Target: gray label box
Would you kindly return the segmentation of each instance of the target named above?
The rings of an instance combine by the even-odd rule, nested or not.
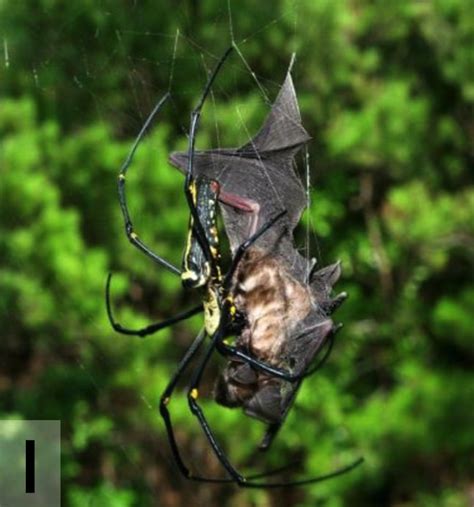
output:
[[[0,420],[0,507],[60,507],[60,421],[46,421]]]

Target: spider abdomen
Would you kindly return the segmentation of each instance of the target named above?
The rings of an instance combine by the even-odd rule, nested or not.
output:
[[[192,213],[190,217],[187,241],[182,264],[181,280],[185,288],[196,288],[203,287],[210,282],[211,278],[215,281],[220,281],[221,275],[219,263],[220,259],[219,240],[217,231],[216,214],[216,208],[219,191],[219,185],[214,180],[201,176],[191,181],[190,190],[197,212],[205,238],[208,244],[208,253],[204,250],[194,229],[194,219]]]

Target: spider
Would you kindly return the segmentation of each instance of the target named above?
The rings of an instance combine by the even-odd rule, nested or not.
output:
[[[187,155],[184,190],[190,213],[188,236],[181,270],[154,252],[142,241],[134,230],[127,204],[125,191],[126,175],[140,142],[169,96],[165,95],[154,108],[140,131],[118,175],[118,195],[127,237],[132,244],[159,265],[179,276],[185,288],[200,290],[203,294],[203,303],[166,320],[138,330],[127,329],[114,320],[110,302],[110,273],[106,285],[106,308],[111,325],[119,333],[144,337],[204,311],[204,327],[187,350],[160,399],[159,411],[164,421],[171,450],[180,471],[185,478],[199,482],[232,483],[249,488],[269,488],[310,484],[343,474],[359,465],[363,459],[325,475],[286,482],[261,482],[261,478],[279,473],[287,467],[248,477],[243,476],[232,464],[216,438],[198,402],[200,382],[209,361],[215,351],[229,358],[228,364],[216,384],[216,401],[229,406],[246,406],[247,413],[270,423],[261,447],[267,449],[284,420],[302,380],[320,368],[327,358],[332,346],[333,328],[324,319],[323,342],[327,336],[329,343],[326,353],[314,367],[308,368],[306,362],[303,369],[297,372],[287,363],[273,360],[267,346],[261,345],[262,350],[251,350],[247,343],[252,339],[255,347],[262,335],[252,324],[255,307],[245,295],[244,284],[252,279],[249,274],[260,262],[281,280],[280,288],[270,287],[272,291],[300,292],[303,304],[309,304],[310,291],[290,279],[276,258],[269,258],[259,252],[258,241],[287,219],[288,210],[284,208],[262,223],[258,202],[224,190],[219,180],[194,173],[195,138],[202,108],[218,73],[233,48],[224,53],[209,77],[196,108],[192,111]],[[205,340],[209,336],[207,348],[191,376],[188,392],[189,408],[198,420],[216,456],[230,478],[215,478],[192,474],[182,458],[175,436],[168,406],[177,383]],[[245,240],[235,248],[231,264],[226,274],[222,274],[217,226],[217,205],[218,201],[249,217]],[[271,419],[271,409],[250,406],[248,392],[265,405],[268,399],[268,388],[279,389],[284,382],[295,386],[286,402],[286,410],[275,420]],[[337,300],[326,300],[328,314],[344,299],[344,295]],[[270,296],[269,304],[273,304],[279,298]],[[323,280],[320,269],[315,279]],[[237,336],[233,343],[229,343],[229,336]],[[313,272],[308,276],[308,283],[312,282]]]

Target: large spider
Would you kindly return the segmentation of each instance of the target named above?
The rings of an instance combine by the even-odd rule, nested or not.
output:
[[[137,330],[126,329],[113,319],[110,301],[110,274],[106,286],[106,307],[112,327],[119,333],[144,337],[204,311],[204,327],[186,352],[160,399],[160,413],[164,421],[172,453],[183,476],[194,481],[218,483],[235,483],[242,487],[267,488],[315,483],[347,472],[361,463],[362,459],[325,475],[288,482],[262,482],[258,479],[281,472],[280,469],[249,477],[242,476],[231,463],[217,440],[198,403],[200,381],[214,350],[229,358],[228,364],[216,384],[215,399],[223,405],[244,407],[247,413],[268,423],[269,428],[260,447],[267,449],[285,418],[302,380],[322,366],[329,354],[336,328],[327,316],[345,299],[345,293],[331,300],[328,295],[332,285],[339,275],[339,266],[335,265],[316,272],[312,269],[304,281],[295,279],[281,258],[260,248],[259,244],[266,236],[273,237],[276,252],[294,226],[290,211],[283,207],[267,218],[256,200],[226,190],[219,179],[195,172],[195,154],[203,155],[207,152],[195,152],[195,139],[201,111],[219,70],[233,48],[229,48],[215,67],[191,116],[188,150],[186,154],[173,154],[171,161],[185,171],[184,190],[190,212],[189,233],[181,270],[152,251],[135,233],[127,205],[125,191],[126,174],[140,142],[169,95],[165,95],[154,108],[138,135],[118,177],[119,200],[129,241],[153,261],[180,277],[185,288],[200,289],[203,294],[203,303],[162,322]],[[192,375],[188,390],[188,400],[191,411],[197,418],[213,450],[230,478],[215,478],[192,474],[182,459],[174,433],[168,405],[177,383],[207,337],[210,342]],[[222,275],[216,217],[218,201],[237,214],[245,239],[234,245],[231,264],[226,274]],[[260,160],[261,156],[254,146],[228,153],[232,156],[247,154]],[[309,365],[325,343],[329,344],[324,355],[314,367]],[[295,357],[294,342],[307,349],[304,353],[298,352]],[[305,329],[300,328],[291,322],[298,319],[305,322]],[[311,283],[320,291],[312,293]],[[220,157],[226,150],[216,150]],[[260,328],[265,322],[265,332]]]

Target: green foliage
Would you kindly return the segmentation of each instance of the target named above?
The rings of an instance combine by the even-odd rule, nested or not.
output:
[[[185,148],[189,113],[215,60],[232,40],[226,2],[147,2],[128,5],[111,2],[0,2],[0,31],[4,57],[0,64],[0,311],[2,338],[0,345],[0,418],[62,419],[64,504],[110,506],[242,505],[467,507],[472,488],[474,369],[474,265],[474,189],[472,185],[472,148],[474,89],[474,15],[471,3],[461,0],[377,2],[324,1],[231,2],[234,38],[247,63],[236,56],[226,64],[203,114],[198,146],[243,144],[256,129],[269,108],[247,64],[272,100],[285,72],[291,52],[297,51],[294,75],[305,126],[315,139],[309,147],[312,172],[311,210],[304,217],[317,234],[313,253],[325,265],[340,257],[345,274],[339,288],[351,296],[335,316],[346,325],[324,370],[306,381],[278,441],[266,457],[254,452],[264,428],[237,411],[217,407],[210,395],[219,360],[211,368],[204,382],[202,405],[219,438],[241,469],[252,474],[290,462],[297,476],[319,475],[364,455],[365,465],[348,475],[296,491],[236,491],[230,487],[192,484],[179,479],[171,459],[156,403],[178,361],[200,326],[200,316],[143,341],[117,335],[111,330],[105,314],[104,288],[107,271],[113,271],[113,303],[117,320],[135,328],[166,318],[196,303],[198,296],[183,294],[178,278],[153,265],[126,241],[116,193],[116,176],[148,111],[169,87],[173,98],[140,146],[126,182],[134,224],[141,238],[164,257],[179,265],[188,221],[181,176],[166,162],[169,151]],[[170,405],[182,451],[194,468],[214,476],[221,472],[180,390]],[[303,226],[296,239],[303,244]]]

